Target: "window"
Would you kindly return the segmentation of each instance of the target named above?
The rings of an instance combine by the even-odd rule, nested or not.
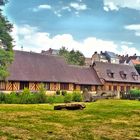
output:
[[[112,91],[112,87],[113,86],[109,85],[109,91]]]
[[[126,79],[127,73],[124,71],[120,71],[120,75],[122,79]]]
[[[113,91],[117,91],[117,86],[113,86]]]
[[[138,74],[137,76],[136,72],[133,72],[131,73],[134,80],[138,80]]]
[[[107,69],[107,75],[111,78],[115,77],[114,76],[114,72],[109,69]]]
[[[47,90],[50,90],[50,83],[42,83],[44,84],[44,88]]]
[[[29,82],[20,82],[20,90],[23,90],[25,88],[29,88]]]
[[[121,86],[120,89],[122,91],[124,91],[124,86]]]
[[[60,86],[60,90],[69,90],[69,84],[65,83],[61,83]]]

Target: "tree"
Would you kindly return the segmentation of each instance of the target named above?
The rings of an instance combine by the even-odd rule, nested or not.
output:
[[[139,64],[135,66],[136,69],[139,74],[140,74],[140,65]]]
[[[2,10],[0,10],[0,80],[5,80],[5,79],[8,75],[9,74],[7,69],[8,69],[9,64],[12,62],[13,58],[13,52],[12,48],[13,48],[12,42],[13,40],[11,36],[10,37],[10,33],[12,30],[12,26],[9,22],[2,14]],[[0,0],[0,6],[3,6],[7,1],[8,0]]]
[[[72,50],[70,52],[64,47],[62,47],[59,52],[59,55],[65,57],[66,61],[70,64],[79,65],[84,65],[85,63],[85,58],[83,54],[81,52]]]

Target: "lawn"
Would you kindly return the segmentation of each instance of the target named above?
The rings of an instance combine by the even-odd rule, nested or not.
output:
[[[86,103],[86,107],[84,110],[74,111],[69,111],[65,110],[59,111],[54,111],[53,109],[54,105],[44,104],[29,105],[1,104],[0,107],[0,140],[13,140],[17,139],[30,140],[95,140],[108,140],[112,139],[121,140],[135,140],[140,139],[140,101],[111,100],[101,100],[91,103]]]

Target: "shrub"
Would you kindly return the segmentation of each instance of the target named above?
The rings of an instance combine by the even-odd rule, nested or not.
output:
[[[44,85],[45,84],[41,83],[39,89],[39,93],[41,94],[45,94],[46,92],[46,88],[45,90]]]
[[[130,91],[130,96],[133,97],[140,97],[140,90],[138,89],[133,89],[131,90]]]
[[[60,95],[61,96],[55,96],[54,101],[54,103],[64,103],[64,96]]]
[[[24,88],[23,92],[22,93],[22,94],[26,94],[26,95],[30,94],[30,90],[28,88]]]
[[[0,103],[5,103],[6,95],[7,94],[1,93],[0,94]]]
[[[20,99],[16,94],[15,92],[11,92],[10,94],[5,94],[5,103],[12,104],[16,104],[20,103]]]
[[[72,101],[79,102],[81,102],[83,98],[82,99],[82,94],[79,92],[74,91],[72,94],[73,94]]]
[[[47,96],[46,99],[46,103],[50,103],[50,104],[54,103],[54,96]]]
[[[61,94],[64,96],[68,93],[66,92],[68,91],[62,90]]]
[[[72,94],[66,94],[64,97],[64,102],[66,103],[70,103],[72,100]]]
[[[34,94],[36,102],[37,103],[45,103],[46,101],[46,94],[45,94],[41,92],[42,93],[36,93]]]
[[[61,94],[60,90],[57,90],[56,93],[56,95],[60,95]]]

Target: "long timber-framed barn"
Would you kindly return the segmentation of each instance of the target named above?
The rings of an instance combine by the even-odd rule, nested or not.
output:
[[[136,70],[133,66],[117,64],[114,64],[102,62],[96,62],[91,66],[90,67],[84,66],[78,66],[68,65],[65,61],[63,57],[50,55],[46,55],[39,53],[20,51],[14,51],[15,53],[14,59],[13,63],[9,66],[9,77],[7,77],[6,81],[0,81],[0,91],[4,91],[8,92],[15,91],[20,91],[24,89],[25,87],[30,89],[31,91],[35,91],[39,90],[39,87],[41,83],[43,83],[47,91],[67,90],[68,91],[78,90],[80,91],[86,88],[90,91],[93,92],[102,91],[109,92],[107,91],[128,92],[130,89],[135,88],[140,88],[140,77]]]
[[[45,86],[46,90],[50,91],[63,90],[71,91],[76,90],[81,90],[85,88],[87,88],[91,91],[96,91],[97,88],[102,85],[94,69],[90,67],[86,67],[74,66],[69,65],[65,62],[64,58],[59,56],[45,55],[38,53],[19,51],[15,51],[15,55],[13,63],[9,66],[9,70],[10,76],[5,80],[8,82],[1,81],[0,84],[0,90],[7,91],[19,91],[24,89],[25,87],[30,89],[31,91],[35,91],[39,89],[40,84],[43,83]]]

